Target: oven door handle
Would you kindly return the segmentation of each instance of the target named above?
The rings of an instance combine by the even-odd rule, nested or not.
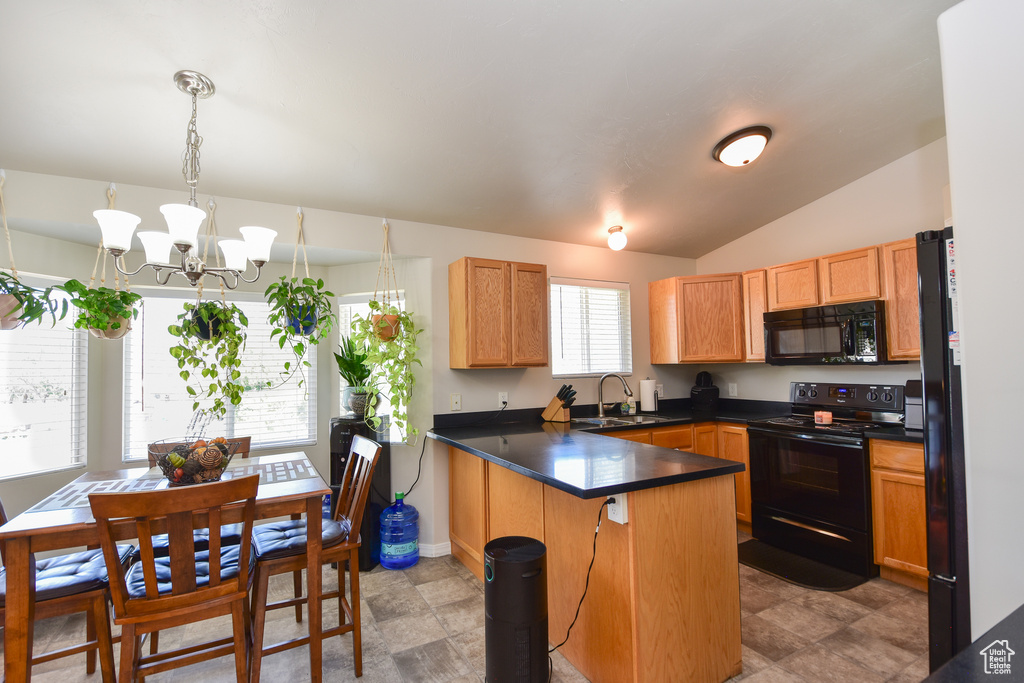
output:
[[[827,434],[823,432],[806,433],[768,429],[751,425],[748,425],[748,434],[752,432],[777,438],[781,438],[800,439],[832,444],[854,448],[863,448],[863,438],[850,436],[844,436],[832,434]]]

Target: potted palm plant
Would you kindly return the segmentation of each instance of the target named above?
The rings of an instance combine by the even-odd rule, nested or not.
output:
[[[79,311],[73,326],[78,329],[88,329],[93,336],[102,339],[115,340],[124,337],[131,329],[131,323],[138,315],[137,303],[142,299],[142,295],[125,290],[118,290],[102,287],[92,289],[77,280],[71,279],[59,287],[71,297],[70,303]]]
[[[370,389],[367,384],[370,377],[370,368],[365,365],[366,354],[359,351],[351,337],[341,335],[339,343],[339,353],[334,354],[338,365],[339,373],[348,386],[344,389],[342,404],[361,418],[365,415],[365,407]]]
[[[197,410],[203,398],[212,400],[211,413],[216,417],[225,417],[228,404],[239,406],[245,388],[240,369],[241,363],[240,354],[245,349],[247,317],[236,305],[222,302],[185,303],[183,313],[178,316],[179,324],[169,326],[168,332],[179,340],[169,353],[177,360],[180,376],[186,383],[186,391],[194,399],[193,410]]]
[[[52,286],[42,290],[23,284],[14,273],[0,272],[0,329],[8,330],[31,323],[41,323],[45,316],[51,316],[54,325],[58,319],[63,319],[68,309],[67,301],[59,302],[51,298]],[[58,307],[61,308],[58,316]]]
[[[282,276],[279,281],[271,284],[264,293],[270,307],[269,322],[272,327],[271,338],[277,340],[281,349],[288,343],[295,356],[295,361],[285,361],[283,374],[286,380],[297,371],[300,375],[299,386],[304,382],[304,368],[310,365],[304,357],[309,345],[316,345],[328,336],[336,321],[336,317],[332,310],[331,300],[333,293],[324,289],[324,280]]]

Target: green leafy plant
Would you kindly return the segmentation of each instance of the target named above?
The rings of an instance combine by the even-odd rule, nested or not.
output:
[[[348,386],[346,387],[343,402],[347,407],[358,415],[365,414],[365,408],[366,396],[371,389],[366,385],[370,377],[370,368],[365,364],[366,354],[361,352],[349,336],[341,335],[339,342],[339,353],[334,354],[339,369],[339,373]]]
[[[78,329],[89,329],[95,336],[114,339],[124,336],[130,329],[131,323],[138,315],[137,303],[143,298],[138,293],[101,287],[92,290],[77,280],[72,279],[57,287],[71,296],[71,305],[79,310],[73,326]]]
[[[23,284],[13,273],[0,272],[0,318],[4,319],[3,330],[32,323],[41,323],[44,317],[49,316],[53,324],[66,316],[68,309],[67,299],[61,301],[51,298],[52,286],[42,290]]]
[[[417,336],[422,330],[416,328],[410,312],[400,310],[397,305],[383,304],[379,301],[369,301],[371,314],[365,317],[357,314],[353,318],[353,333],[351,338],[354,345],[366,355],[364,364],[370,368],[370,376],[365,382],[373,391],[367,401],[364,421],[377,431],[381,423],[381,418],[376,416],[377,392],[382,392],[390,398],[392,409],[392,420],[402,432],[414,437],[419,430],[408,427],[408,408],[414,383],[413,364],[423,364],[416,356],[419,350],[416,342]],[[394,316],[395,324],[384,323],[382,316]]]
[[[324,289],[324,280],[318,279],[281,276],[280,280],[268,286],[265,296],[270,306],[268,321],[272,326],[271,339],[276,338],[281,349],[288,343],[295,356],[295,361],[285,361],[284,368],[285,381],[298,371],[300,375],[299,387],[305,382],[304,369],[311,364],[304,358],[309,345],[316,345],[328,336],[336,321],[331,304],[333,293]]]
[[[225,417],[228,405],[240,405],[245,388],[240,369],[241,363],[240,354],[245,348],[248,319],[236,305],[209,301],[197,303],[185,302],[183,313],[178,316],[179,323],[168,327],[168,332],[179,340],[169,351],[177,362],[180,376],[186,383],[186,391],[194,399],[193,410],[198,410],[202,399],[212,399],[210,413],[219,418]],[[207,333],[200,333],[203,327]]]

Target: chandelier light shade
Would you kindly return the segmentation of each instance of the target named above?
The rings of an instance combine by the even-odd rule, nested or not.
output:
[[[146,254],[146,262],[133,272],[123,271],[119,257],[130,250],[133,233],[142,219],[132,214],[114,209],[98,210],[93,214],[100,226],[104,248],[115,257],[115,265],[122,274],[132,276],[148,267],[154,269],[157,283],[166,285],[173,273],[184,276],[194,287],[207,275],[218,277],[227,288],[233,289],[242,281],[251,283],[258,279],[263,265],[269,261],[271,246],[277,233],[267,228],[252,226],[239,228],[244,240],[221,240],[216,243],[223,253],[226,263],[225,267],[210,267],[195,254],[199,230],[208,213],[198,207],[196,196],[200,168],[199,163],[201,139],[196,129],[197,99],[206,99],[214,94],[216,88],[209,78],[195,71],[182,70],[175,74],[174,81],[179,89],[192,97],[192,113],[187,128],[182,173],[190,192],[189,204],[166,204],[159,207],[169,228],[167,233],[149,231],[138,233]],[[212,217],[206,231],[208,244],[216,238]],[[243,277],[250,260],[257,269],[253,279]],[[173,250],[179,251],[180,265],[171,265]],[[209,206],[214,210],[212,199]]]
[[[714,148],[712,154],[713,158],[729,166],[740,167],[748,164],[758,158],[765,148],[772,135],[772,130],[766,126],[753,126],[735,132],[721,140]]]
[[[610,249],[617,251],[621,250],[627,245],[627,238],[623,230],[622,226],[615,226],[608,228],[608,245]]]

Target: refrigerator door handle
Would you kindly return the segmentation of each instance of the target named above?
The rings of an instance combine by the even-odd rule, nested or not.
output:
[[[957,580],[955,576],[950,577],[946,575],[940,574],[932,574],[931,578],[951,586],[955,586]]]

